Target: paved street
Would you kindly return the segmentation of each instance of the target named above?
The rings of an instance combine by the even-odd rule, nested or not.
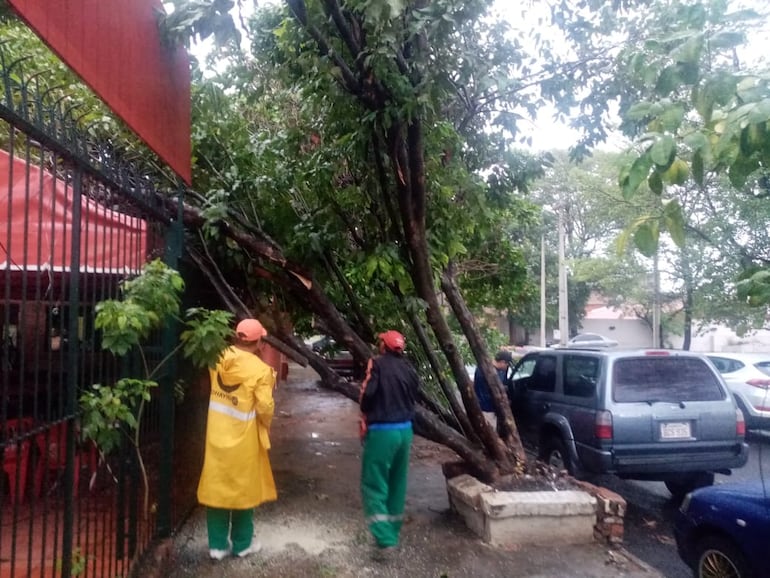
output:
[[[620,480],[612,476],[601,476],[591,479],[621,494],[628,501],[628,511],[626,521],[625,547],[632,553],[662,573],[668,578],[689,578],[692,574],[677,554],[672,529],[673,521],[678,505],[673,502],[664,484],[659,482],[641,482]],[[733,472],[731,476],[717,476],[716,484],[759,479],[761,475],[770,482],[770,431],[749,435],[750,457],[746,466]]]

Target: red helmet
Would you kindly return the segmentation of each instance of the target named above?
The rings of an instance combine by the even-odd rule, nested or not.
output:
[[[380,334],[379,338],[384,344],[387,349],[394,352],[400,353],[404,351],[406,345],[404,336],[396,330],[389,330]]]

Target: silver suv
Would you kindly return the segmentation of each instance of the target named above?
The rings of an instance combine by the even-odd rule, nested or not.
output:
[[[746,463],[748,454],[743,416],[718,373],[702,355],[689,352],[668,350],[590,350],[565,348],[528,353],[516,364],[508,393],[517,423],[525,440],[536,445],[541,459],[576,476],[585,473],[611,473],[623,478],[664,481],[674,498],[680,498],[693,488],[713,484],[714,472],[725,473]]]

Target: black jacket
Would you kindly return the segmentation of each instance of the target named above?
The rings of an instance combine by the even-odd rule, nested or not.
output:
[[[420,385],[420,379],[411,364],[403,356],[387,352],[372,361],[371,371],[363,385],[364,388],[360,404],[361,411],[365,414],[367,424],[404,422],[413,420],[414,414],[414,409]]]

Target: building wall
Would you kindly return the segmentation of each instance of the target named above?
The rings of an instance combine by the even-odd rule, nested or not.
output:
[[[755,352],[770,352],[770,331],[764,330],[758,330],[739,337],[735,332],[725,326],[712,326],[704,330],[695,331],[691,341],[690,351],[707,352],[740,352],[744,353]],[[675,348],[681,348],[683,339],[680,335],[671,339]]]

